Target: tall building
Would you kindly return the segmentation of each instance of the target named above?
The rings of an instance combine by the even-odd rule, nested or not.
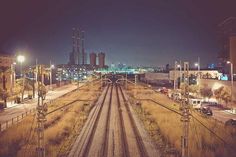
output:
[[[76,36],[76,40],[77,44],[76,42],[77,46],[76,48],[77,54],[77,64],[80,65],[81,63],[80,59],[81,61],[80,57],[81,59],[80,48],[80,32],[78,28],[77,27]]]
[[[82,65],[85,65],[86,56],[85,55],[84,42],[84,31],[81,32],[82,34],[81,40],[82,44],[81,42],[82,46],[81,44],[82,48]]]
[[[99,63],[98,64],[99,68],[104,68],[105,66],[105,53],[101,52],[99,53],[98,54],[98,61]]]
[[[92,52],[94,53],[90,53],[90,65],[94,67],[96,66],[96,57],[97,57],[96,53]]]
[[[226,19],[218,25],[219,29],[220,38],[221,48],[220,52],[218,56],[218,57],[220,61],[220,67],[222,67],[223,71],[228,71],[229,73],[229,69],[227,65],[226,64],[227,61],[231,61],[233,63],[234,67],[235,70],[236,68],[236,59],[235,55],[236,51],[236,38],[235,40],[236,34],[236,17],[230,17]]]
[[[72,52],[70,52],[69,57],[69,63],[67,64],[73,64],[71,65],[78,64],[82,64],[82,55],[80,53],[80,32],[78,28],[72,28]]]

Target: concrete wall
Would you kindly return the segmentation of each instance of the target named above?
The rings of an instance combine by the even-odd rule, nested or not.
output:
[[[153,80],[169,80],[169,73],[145,73],[145,79],[148,80],[152,81]]]
[[[202,86],[206,86],[206,85],[214,90],[220,88],[222,86],[224,86],[230,90],[231,90],[231,81],[224,81],[216,80],[204,79],[200,79],[200,85]],[[236,101],[236,83],[234,80],[233,93],[233,100]]]
[[[219,79],[222,74],[220,73],[216,70],[200,70],[200,72],[199,73],[201,78],[208,78]],[[170,80],[174,80],[174,75],[175,77],[176,78],[180,77],[180,71],[178,70],[176,70],[176,72],[173,70],[172,70],[169,72]],[[189,75],[192,75],[190,74],[197,76],[198,72],[198,70],[189,70]],[[183,77],[183,70],[181,73]]]

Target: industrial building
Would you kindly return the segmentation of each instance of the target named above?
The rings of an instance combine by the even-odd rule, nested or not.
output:
[[[98,54],[98,67],[100,68],[104,68],[105,66],[105,53],[101,52],[99,53]]]
[[[96,57],[97,57],[96,53],[92,52],[94,53],[90,53],[90,66],[95,67],[96,67]]]

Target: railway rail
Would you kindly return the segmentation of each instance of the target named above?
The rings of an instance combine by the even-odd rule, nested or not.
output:
[[[153,153],[148,153],[147,144],[146,146],[142,136],[142,132],[140,132],[133,115],[124,93],[120,85],[116,83],[111,83],[106,86],[98,100],[95,106],[91,111],[89,116],[80,134],[75,141],[72,148],[68,154],[69,157],[108,157],[112,156],[123,157],[132,157],[130,156],[144,157],[153,156]],[[155,156],[159,156],[156,153]]]

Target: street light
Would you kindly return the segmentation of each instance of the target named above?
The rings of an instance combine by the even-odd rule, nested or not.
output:
[[[25,57],[22,55],[18,55],[17,57],[17,61],[20,62],[20,68],[21,78],[23,76],[23,80],[22,82],[24,82],[22,83],[23,89],[21,100],[23,103],[24,93],[24,84],[25,84],[24,75],[23,75],[22,74],[22,64],[25,60]]]
[[[52,65],[50,60],[50,88],[52,91],[52,69],[56,68],[55,67],[53,64]]]
[[[230,67],[231,71],[231,101],[233,101],[233,63],[229,61],[227,61],[227,64],[230,64],[231,68]],[[231,102],[231,104],[232,104],[232,103]],[[231,107],[232,109],[232,106]]]
[[[198,62],[195,63],[195,67],[199,68],[198,69],[197,76],[197,83],[199,92],[200,94],[200,59],[198,56]]]
[[[11,65],[11,94],[12,96],[14,86],[15,84],[15,67],[16,63],[14,61]]]
[[[22,77],[22,64],[25,60],[25,57],[22,55],[18,55],[17,57],[17,61],[20,62],[20,70],[21,74],[20,74]]]

